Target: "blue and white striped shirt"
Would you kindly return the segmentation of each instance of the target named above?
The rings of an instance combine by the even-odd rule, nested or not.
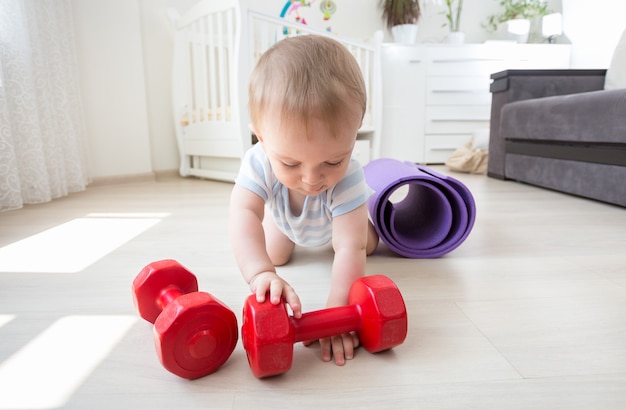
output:
[[[350,212],[365,203],[372,192],[365,180],[362,167],[357,160],[351,160],[345,176],[334,186],[316,196],[306,196],[302,211],[298,216],[292,214],[289,199],[288,190],[275,176],[268,159],[259,142],[258,143],[246,152],[238,175],[235,183],[246,188],[260,196],[266,202],[266,211],[271,212],[279,229],[297,245],[309,247],[326,245],[332,238],[332,218]]]

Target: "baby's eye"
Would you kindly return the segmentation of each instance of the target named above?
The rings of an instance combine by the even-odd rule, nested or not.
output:
[[[294,164],[282,162],[282,165],[287,168],[296,168],[299,164],[296,163]]]
[[[329,161],[325,163],[327,165],[333,167],[340,166],[343,162],[343,160],[338,160],[340,161]]]

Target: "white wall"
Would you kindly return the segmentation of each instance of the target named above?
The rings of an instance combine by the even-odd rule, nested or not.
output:
[[[622,33],[626,28],[626,2],[622,0],[563,0],[564,31],[572,44],[572,67],[579,68],[608,68],[613,52]]]
[[[81,71],[81,85],[84,98],[90,154],[90,173],[93,178],[133,175],[177,169],[179,160],[174,133],[170,86],[172,43],[172,30],[166,13],[167,7],[174,7],[182,13],[197,0],[73,0]],[[618,21],[624,13],[622,0],[563,0],[564,29],[574,44],[576,53],[573,57],[579,66],[606,67],[617,38],[615,34],[624,23]],[[383,28],[378,5],[380,0],[336,0],[337,11],[328,22],[322,19],[316,2],[313,9],[302,9],[302,14],[312,26],[326,28],[329,24],[333,31],[349,37],[364,38]],[[491,37],[481,26],[488,16],[499,9],[499,0],[465,0],[461,26],[466,35],[466,42],[482,42]],[[443,7],[428,4],[423,9],[418,42],[439,42],[445,37]],[[286,0],[242,0],[247,7],[278,16]],[[556,11],[561,11],[561,0],[548,0],[549,6]],[[606,50],[600,52],[600,45],[606,45]],[[621,13],[612,12],[621,6]]]
[[[86,122],[87,141],[89,149],[89,175],[95,179],[119,175],[132,175],[152,172],[143,57],[143,47],[140,32],[140,12],[137,0],[73,0],[73,5],[80,73],[80,82]]]

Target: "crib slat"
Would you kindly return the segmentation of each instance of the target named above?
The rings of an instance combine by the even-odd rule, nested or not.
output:
[[[371,64],[370,63],[370,53],[364,49],[360,49],[360,53],[359,62],[364,79],[366,88],[367,95],[371,98],[367,98],[367,107],[366,112],[367,116],[366,121],[368,126],[371,125],[371,115],[370,117],[372,102],[372,74],[370,71]]]
[[[234,16],[233,9],[226,10],[227,36],[227,54],[226,67],[225,71],[227,76],[224,80],[227,85],[228,83],[226,99],[223,104],[223,114],[225,121],[231,121],[232,119],[229,111],[232,105],[232,93],[234,92],[233,79],[232,75],[236,69],[234,65],[235,53],[236,48],[235,43],[235,37]]]
[[[213,16],[208,16],[209,18],[207,30],[208,43],[205,51],[208,56],[209,66],[209,70],[205,73],[205,77],[208,77],[207,82],[208,83],[207,96],[209,102],[208,106],[210,121],[214,121],[216,117],[216,112],[219,105],[216,92],[217,87],[216,68],[216,52],[215,54],[216,47],[214,35],[215,31]]]
[[[190,124],[192,115],[191,112],[193,104],[192,98],[193,98],[192,69],[192,64],[190,32],[187,28],[184,32],[183,42],[184,40],[184,46],[182,49],[183,56],[182,61],[183,66],[182,71],[186,90],[185,106],[184,104],[183,117],[179,120]]]
[[[206,50],[207,34],[207,30],[210,23],[210,16],[208,16],[200,20],[200,32],[197,40],[199,44],[198,47],[198,55],[200,71],[198,76],[200,80],[197,89],[199,94],[199,105],[197,108],[200,122],[206,121],[209,106],[208,95],[208,84],[206,75],[203,74],[207,72],[207,54]]]
[[[202,70],[201,65],[200,57],[202,45],[200,43],[199,39],[201,35],[201,24],[199,19],[192,24],[193,42],[192,54],[193,66],[193,89],[194,93],[193,100],[192,117],[191,122],[194,123],[200,121],[200,112],[202,104],[201,99]]]
[[[218,55],[217,60],[218,64],[217,71],[217,76],[219,79],[219,105],[218,103],[219,111],[215,113],[215,119],[219,122],[224,120],[223,110],[225,109],[226,95],[226,88],[227,84],[226,82],[227,74],[225,64],[225,60],[224,49],[225,45],[224,36],[224,22],[225,14],[222,12],[216,14],[217,20],[217,33]]]
[[[272,30],[270,26],[266,23],[261,23],[261,30],[262,34],[260,38],[260,42],[256,51],[255,61],[259,59],[262,54],[269,48],[271,42],[270,38]]]

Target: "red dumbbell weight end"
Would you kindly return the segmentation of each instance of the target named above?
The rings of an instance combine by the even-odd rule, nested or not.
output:
[[[242,338],[250,366],[255,376],[261,378],[284,373],[291,368],[294,343],[301,341],[319,339],[353,331],[356,331],[364,348],[373,353],[389,349],[402,343],[406,337],[408,324],[405,303],[398,288],[388,277],[381,275],[374,275],[359,279],[351,287],[349,298],[349,305],[305,313],[299,320],[288,316],[285,304],[273,305],[269,303],[259,304],[253,294],[246,299],[243,312]]]
[[[237,321],[233,312],[219,300],[205,292],[197,292],[197,278],[175,260],[163,260],[148,264],[133,281],[133,292],[134,302],[141,317],[154,324],[154,337],[157,354],[163,366],[171,372],[183,378],[194,379],[213,373],[229,358],[235,348],[238,337]]]

